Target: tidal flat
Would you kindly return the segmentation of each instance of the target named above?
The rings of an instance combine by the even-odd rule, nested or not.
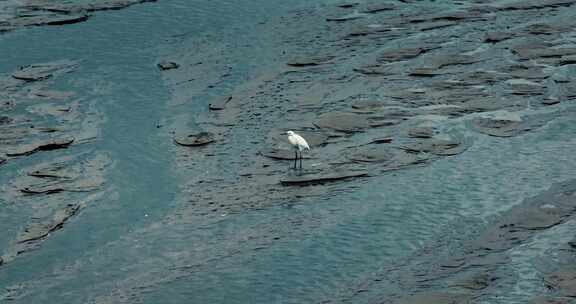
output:
[[[22,1],[10,0],[0,3],[0,230],[0,302],[23,303],[335,303],[573,303],[576,296],[576,127],[574,122],[576,93],[576,0],[515,1],[494,0],[378,1],[195,1]],[[291,129],[307,139],[312,151],[303,153],[303,169],[294,169],[294,152],[284,133]]]

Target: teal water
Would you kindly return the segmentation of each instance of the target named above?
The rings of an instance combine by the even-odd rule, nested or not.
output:
[[[170,93],[163,83],[157,67],[158,46],[177,37],[192,37],[214,31],[229,39],[239,39],[250,30],[249,24],[267,14],[281,14],[291,9],[292,5],[261,1],[246,3],[224,1],[191,3],[181,0],[135,6],[128,9],[98,14],[85,23],[62,27],[31,28],[0,36],[0,71],[9,72],[19,65],[70,58],[82,61],[78,70],[59,79],[58,85],[78,92],[97,112],[101,120],[96,141],[74,147],[72,152],[105,153],[113,162],[107,170],[104,195],[42,245],[41,249],[29,253],[0,268],[0,287],[17,289],[14,303],[312,303],[346,294],[350,285],[367,275],[405,258],[424,246],[453,224],[466,219],[484,220],[549,187],[551,183],[575,177],[576,154],[572,153],[576,128],[569,117],[560,118],[541,129],[513,139],[499,139],[473,134],[476,143],[464,154],[439,160],[426,167],[394,172],[359,182],[348,190],[323,198],[305,198],[294,204],[230,216],[206,223],[173,223],[161,220],[181,203],[178,194],[187,177],[176,169],[168,131],[156,126],[163,118]],[[2,201],[7,211],[1,214],[0,229],[14,233],[19,219],[30,216]],[[23,162],[2,167],[0,181],[5,183]],[[249,74],[251,61],[239,56],[238,61]],[[56,155],[49,153],[31,158],[30,163]],[[203,104],[190,106],[189,111],[202,111]],[[5,246],[10,239],[2,235],[0,245]],[[234,87],[233,77],[225,88]]]

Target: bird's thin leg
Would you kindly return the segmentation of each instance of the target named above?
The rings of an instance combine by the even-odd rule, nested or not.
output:
[[[298,158],[297,154],[297,150],[295,150],[295,154],[294,165],[294,169],[296,169],[297,161],[297,156]]]
[[[303,156],[302,155],[302,151],[300,151],[300,169],[302,169],[302,160]]]

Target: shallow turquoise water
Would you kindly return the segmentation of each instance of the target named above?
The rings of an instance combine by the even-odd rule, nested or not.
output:
[[[512,139],[497,139],[473,134],[476,143],[464,154],[439,160],[426,167],[394,172],[359,182],[353,188],[325,198],[303,199],[297,203],[228,217],[201,225],[161,221],[179,203],[178,190],[186,177],[174,171],[173,151],[165,147],[170,138],[164,129],[156,127],[164,112],[169,94],[155,66],[159,44],[172,40],[174,35],[190,37],[212,31],[222,31],[230,39],[249,30],[245,25],[266,14],[280,14],[291,8],[277,3],[198,2],[193,8],[187,1],[170,1],[131,7],[125,10],[98,14],[86,23],[62,27],[32,28],[0,36],[0,70],[7,73],[19,65],[69,58],[83,60],[79,70],[59,80],[59,86],[75,90],[96,108],[102,119],[100,136],[95,142],[72,148],[81,151],[99,151],[110,156],[113,162],[107,176],[106,195],[42,244],[41,249],[22,256],[0,269],[0,286],[25,286],[13,303],[45,303],[52,300],[62,303],[131,301],[137,299],[144,303],[307,303],[335,297],[369,274],[405,258],[430,242],[443,236],[438,234],[465,219],[484,220],[549,187],[551,183],[575,177],[576,154],[571,152],[576,143],[573,138],[576,128],[570,118],[562,118],[535,132]],[[15,233],[15,224],[28,216],[8,207],[0,223],[0,229]],[[2,167],[0,182],[8,180],[16,165]],[[237,58],[249,73],[250,58]],[[29,162],[52,157],[48,154],[35,156]],[[5,245],[11,238],[2,236],[0,246]]]

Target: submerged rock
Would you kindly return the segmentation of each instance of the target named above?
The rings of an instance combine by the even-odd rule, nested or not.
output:
[[[345,112],[330,112],[320,116],[314,124],[320,128],[326,128],[331,129],[342,132],[348,133],[359,132],[364,130],[370,127],[370,124],[367,118],[361,115]]]
[[[516,136],[529,131],[540,127],[546,124],[553,116],[553,114],[529,115],[530,116],[521,117],[514,113],[501,111],[493,117],[481,117],[477,118],[472,121],[472,127],[478,131],[478,132],[497,137],[507,137]]]
[[[174,137],[174,142],[180,145],[185,146],[198,146],[205,145],[207,144],[215,141],[214,135],[212,133],[206,132],[200,132],[200,133],[178,136]]]
[[[473,242],[476,248],[490,252],[494,250],[500,250],[510,248],[521,243],[539,231],[555,226],[564,222],[571,216],[575,214],[576,208],[576,181],[572,181],[564,182],[553,185],[550,189],[535,197],[527,200],[522,204],[515,206],[502,217],[496,224],[491,226]]]

